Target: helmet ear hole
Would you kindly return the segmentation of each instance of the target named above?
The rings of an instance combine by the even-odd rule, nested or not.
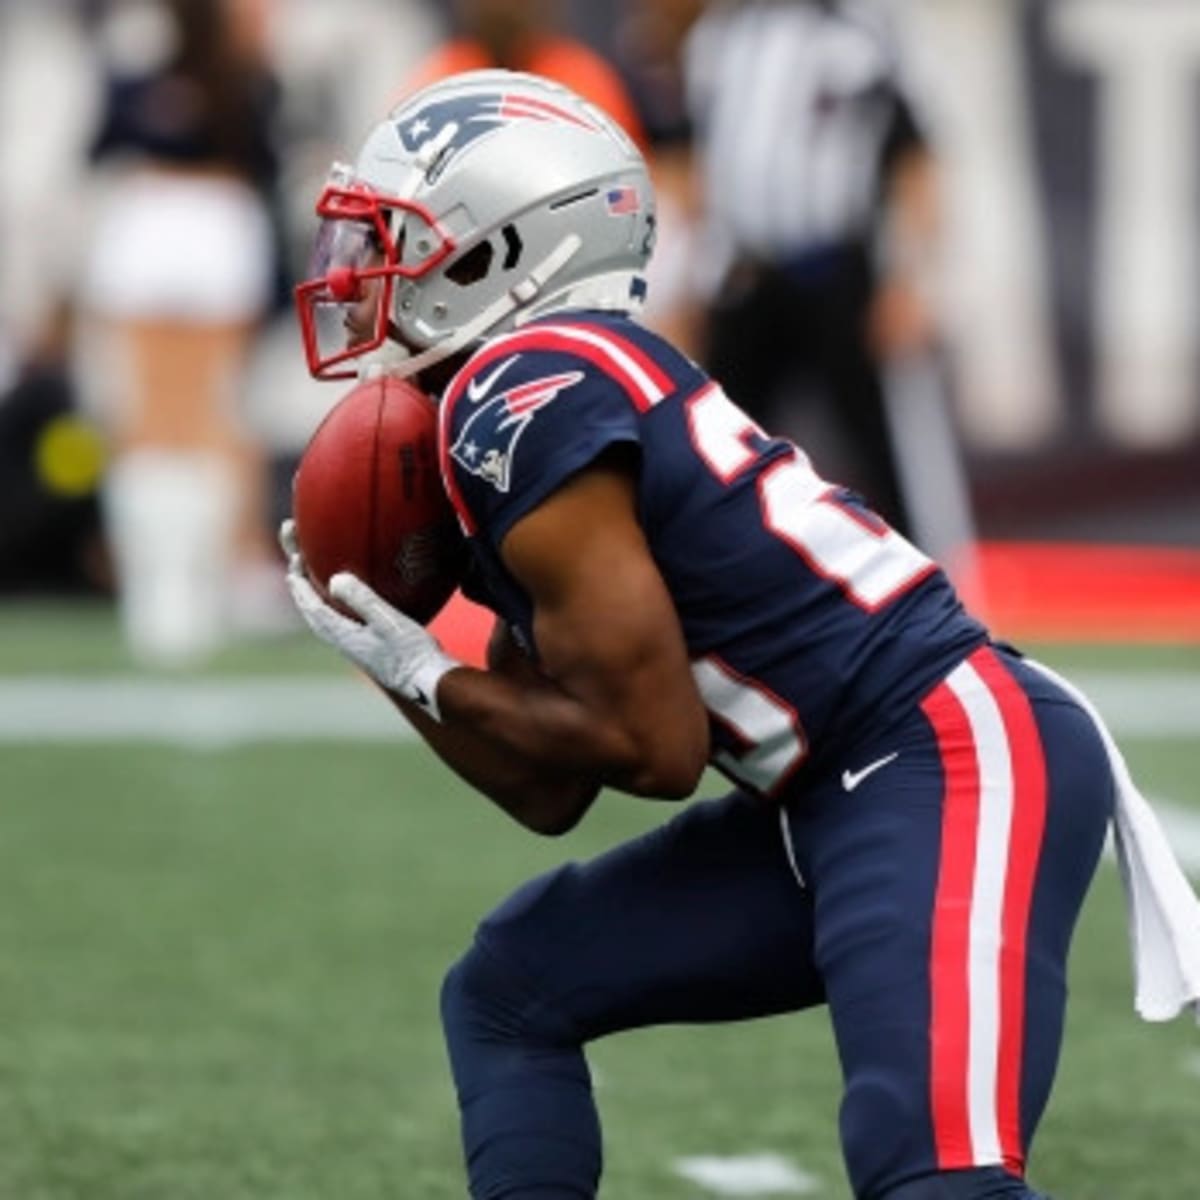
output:
[[[477,283],[486,277],[490,271],[495,252],[489,241],[483,241],[468,251],[454,263],[445,269],[445,277],[457,285],[464,287]]]

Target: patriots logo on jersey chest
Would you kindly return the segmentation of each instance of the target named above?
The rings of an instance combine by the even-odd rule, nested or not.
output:
[[[583,372],[573,371],[551,375],[519,384],[486,400],[467,418],[450,449],[450,456],[463,468],[505,494],[509,491],[515,450],[522,434],[535,414],[565,390],[584,378]]]

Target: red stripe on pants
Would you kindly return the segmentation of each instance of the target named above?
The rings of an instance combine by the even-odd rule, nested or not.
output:
[[[979,772],[973,735],[965,710],[949,686],[943,683],[925,698],[921,707],[934,730],[945,773],[940,857],[932,925],[930,959],[931,1003],[930,1026],[930,1072],[931,1106],[938,1167],[944,1170],[974,1166],[968,1099],[969,1025],[968,954],[979,806]]]
[[[1027,936],[1046,817],[1046,772],[1042,744],[1029,700],[993,650],[983,649],[969,659],[987,685],[1000,710],[1011,753],[1013,781],[1013,801],[1009,851],[1003,903],[999,990],[1000,998],[1000,1038],[997,1080],[997,1118],[1005,1168],[1020,1175],[1024,1171],[1025,1151],[1020,1118],[1020,1093],[1026,1005]]]

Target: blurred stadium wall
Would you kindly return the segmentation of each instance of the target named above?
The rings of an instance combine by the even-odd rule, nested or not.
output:
[[[949,172],[954,241],[948,312],[959,371],[961,416],[985,531],[1004,534],[1100,536],[1196,545],[1200,531],[1200,260],[1197,256],[1200,182],[1200,6],[1190,0],[1138,4],[1120,0],[1034,0],[1002,5],[979,0],[925,0],[918,7]]]
[[[1193,0],[1020,0],[921,0],[912,6],[914,37],[923,52],[947,167],[952,239],[945,311],[956,366],[958,411],[995,620],[1015,632],[1077,637],[1105,633],[1164,638],[1200,636],[1200,353],[1200,5]],[[1124,544],[1119,553],[1100,552],[1095,544]]]

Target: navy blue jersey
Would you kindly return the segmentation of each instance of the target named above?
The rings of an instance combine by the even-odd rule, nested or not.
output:
[[[662,339],[622,315],[579,312],[545,318],[485,343],[452,381],[441,403],[440,446],[444,478],[479,567],[474,595],[504,618],[535,653],[530,599],[503,565],[498,549],[511,526],[610,446],[632,446],[639,460],[637,503],[644,534],[676,606],[700,691],[711,714],[714,764],[737,782],[763,794],[778,795],[799,770],[901,718],[916,700],[987,635],[963,609],[946,575],[849,492],[822,480],[797,445],[765,434],[700,368]]]

